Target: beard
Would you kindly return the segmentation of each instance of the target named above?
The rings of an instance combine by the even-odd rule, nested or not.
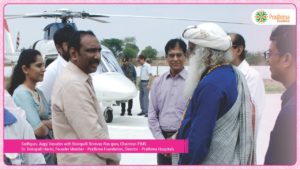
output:
[[[196,49],[194,54],[191,55],[189,60],[188,75],[187,79],[186,79],[185,83],[184,92],[183,90],[184,97],[188,99],[192,97],[194,91],[200,81],[200,79],[202,76],[202,75],[207,68],[208,66],[205,62],[206,58],[203,53],[203,49]]]
[[[62,55],[61,55],[65,61],[66,59],[67,63],[70,59],[68,52],[63,51]]]
[[[206,48],[200,47],[195,50],[194,54],[192,54],[190,59],[189,62],[188,72],[188,76],[185,82],[184,93],[184,97],[188,99],[192,97],[194,91],[200,81],[201,78],[208,68],[218,64],[227,64],[231,63],[233,58],[231,50],[223,51],[216,51]]]

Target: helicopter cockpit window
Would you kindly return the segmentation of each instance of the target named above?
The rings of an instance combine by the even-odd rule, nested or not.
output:
[[[123,72],[117,61],[111,52],[107,51],[108,52],[104,51],[102,53],[101,62],[105,62],[105,63],[107,66],[110,72],[116,72],[123,73]]]
[[[64,27],[66,25],[62,23],[54,23],[47,25],[44,29],[44,39],[48,40],[52,40],[54,35],[56,31]],[[77,30],[77,28],[75,24],[76,23],[66,23],[71,26],[76,30]]]

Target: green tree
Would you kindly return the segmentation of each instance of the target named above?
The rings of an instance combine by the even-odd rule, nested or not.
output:
[[[146,46],[144,50],[142,50],[141,54],[148,58],[153,59],[155,59],[157,55],[157,53],[158,53],[156,49],[155,49],[150,46]]]
[[[101,41],[101,44],[109,48],[113,53],[117,58],[122,51],[123,49],[123,46],[124,42],[122,40],[114,38],[110,38],[112,39],[105,39]]]
[[[136,44],[136,38],[134,37],[125,37],[124,40],[125,45],[126,44],[130,44],[128,43],[132,44]]]
[[[123,49],[123,55],[124,55],[130,58],[135,58],[137,55],[139,51],[138,45],[137,47],[135,44],[128,43],[124,46],[126,47]]]

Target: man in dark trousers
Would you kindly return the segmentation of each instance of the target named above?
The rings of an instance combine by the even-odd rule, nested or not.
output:
[[[152,74],[151,65],[146,62],[146,57],[142,54],[138,56],[138,63],[141,65],[140,70],[140,79],[139,88],[140,92],[139,94],[140,106],[142,110],[143,111],[136,115],[140,116],[145,115],[143,116],[148,117],[149,96],[149,92],[152,82],[153,78]]]
[[[123,63],[122,68],[123,71],[126,77],[130,79],[135,85],[136,83],[136,72],[135,67],[131,62],[130,64],[129,59],[128,57],[124,57],[122,60]],[[127,111],[129,116],[132,116],[131,109],[132,111],[133,99],[129,99],[131,100],[128,100],[128,107]],[[124,116],[126,107],[126,103],[124,102],[122,102],[121,105],[122,110],[121,108],[122,113],[119,115]]]

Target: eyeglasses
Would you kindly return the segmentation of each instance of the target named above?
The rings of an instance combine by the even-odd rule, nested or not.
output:
[[[263,53],[264,55],[265,60],[270,60],[268,59],[272,56],[270,55],[280,55],[281,53],[280,52],[276,52],[274,53],[269,50],[268,50]]]

